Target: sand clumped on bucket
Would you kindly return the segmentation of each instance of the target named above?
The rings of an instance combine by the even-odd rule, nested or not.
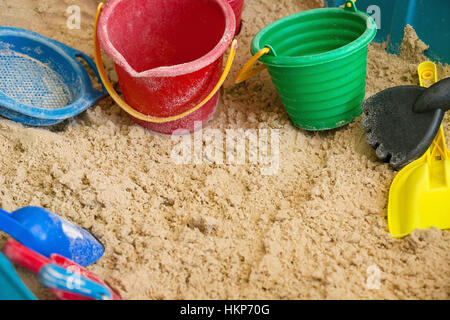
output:
[[[343,128],[321,133],[308,133],[292,126],[267,72],[237,86],[227,80],[217,112],[207,128],[223,132],[227,129],[279,129],[279,171],[273,175],[262,175],[259,166],[254,164],[232,165],[203,162],[198,164],[176,165],[170,157],[177,142],[168,137],[153,134],[136,125],[108,98],[77,117],[50,128],[28,128],[4,119],[0,120],[0,202],[2,209],[13,210],[28,205],[43,206],[87,229],[99,238],[106,248],[105,257],[89,268],[118,290],[125,299],[241,299],[353,298],[374,299],[450,299],[450,232],[435,229],[415,231],[403,240],[392,239],[387,231],[386,212],[388,189],[396,173],[385,164],[378,162],[373,150],[367,145],[360,119]],[[92,39],[96,1],[24,1],[3,0],[0,24],[28,28],[64,42],[93,56]],[[367,96],[392,86],[418,83],[416,68],[423,58],[412,29],[407,29],[407,34],[401,57],[387,54],[381,45],[370,45],[368,61]],[[232,76],[248,58],[251,39],[265,25],[289,14],[319,6],[321,1],[247,0],[243,15],[244,25],[239,38],[239,49]],[[73,4],[80,5],[83,16],[81,30],[67,30],[66,25],[66,7]],[[52,298],[29,273],[19,269],[21,275],[41,298]],[[378,271],[380,275],[379,290],[369,290],[368,286]],[[439,66],[440,78],[450,77],[450,66]],[[450,120],[447,115],[444,124],[447,140],[450,135]],[[107,68],[113,78],[113,65],[109,62]],[[7,239],[2,235],[0,245]]]

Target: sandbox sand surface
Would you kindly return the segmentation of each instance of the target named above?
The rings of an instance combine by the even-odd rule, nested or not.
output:
[[[279,171],[273,175],[262,175],[258,164],[233,165],[209,163],[207,158],[202,164],[175,165],[170,155],[177,142],[166,136],[155,135],[136,125],[108,98],[77,117],[51,128],[28,128],[4,119],[0,119],[0,206],[11,211],[27,205],[43,206],[89,230],[107,247],[104,257],[90,268],[118,290],[125,299],[317,299],[361,298],[366,299],[450,299],[450,232],[436,229],[417,231],[402,240],[391,239],[387,229],[386,214],[388,189],[396,173],[385,164],[378,162],[373,151],[366,142],[360,119],[340,129],[322,133],[309,133],[295,128],[289,120],[267,71],[236,87],[228,78],[216,116],[208,125],[208,129],[279,129]],[[0,24],[27,28],[66,43],[92,56],[93,24],[97,0],[1,0]],[[409,31],[402,57],[388,55],[379,44],[369,46],[367,96],[394,85],[417,84],[416,65],[423,60],[423,44]],[[286,15],[319,6],[321,1],[293,0],[247,0],[243,16],[244,26],[239,38],[239,51],[231,77],[248,58],[251,39],[265,25]],[[66,8],[74,3],[82,8],[82,30],[68,30]],[[19,269],[21,275],[41,299],[53,297],[36,283],[33,275]],[[367,279],[373,274],[374,266],[380,269],[381,281],[379,290],[368,290]],[[450,67],[439,66],[440,78],[450,76]],[[444,124],[450,146],[450,119],[447,115]],[[106,65],[111,77],[116,80],[110,60]],[[0,236],[0,247],[7,237]]]

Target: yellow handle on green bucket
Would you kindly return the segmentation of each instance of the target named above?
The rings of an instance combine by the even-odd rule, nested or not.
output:
[[[261,72],[267,68],[265,65],[262,65],[255,67],[254,66],[262,56],[270,52],[271,50],[267,47],[266,47],[262,49],[251,58],[242,68],[236,77],[234,81],[235,84],[238,84],[247,80],[257,74]]]
[[[115,102],[126,112],[133,117],[143,121],[154,123],[165,123],[177,120],[187,116],[196,111],[207,103],[218,91],[226,79],[230,71],[236,54],[237,46],[237,41],[236,39],[232,42],[229,55],[223,73],[215,87],[205,99],[193,108],[178,115],[167,117],[155,117],[150,115],[146,115],[134,109],[124,101],[113,87],[107,76],[101,54],[97,32],[98,28],[98,23],[102,8],[105,5],[101,2],[98,6],[95,24],[94,38],[95,56],[95,62],[101,79],[106,89]]]
[[[255,54],[242,68],[234,80],[234,83],[237,84],[241,83],[247,80],[257,74],[258,74],[267,68],[265,65],[255,66],[259,59],[266,54],[270,53],[274,49],[268,48],[270,47],[265,47]],[[354,4],[356,0],[347,1],[344,7],[350,8],[356,11],[356,7]]]

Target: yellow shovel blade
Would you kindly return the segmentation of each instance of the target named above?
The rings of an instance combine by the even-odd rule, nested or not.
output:
[[[388,216],[389,230],[393,238],[400,238],[406,236],[416,229],[425,229],[433,226],[442,229],[450,229],[450,160],[435,160],[431,166],[425,156],[407,166],[398,174],[394,180],[389,193]]]
[[[393,238],[401,238],[409,234],[416,229],[426,229],[433,226],[442,229],[450,229],[450,153],[446,146],[443,126],[441,126],[439,132],[428,151],[419,159],[407,166],[397,174],[393,182],[389,193],[388,216],[388,227]],[[428,86],[438,81],[435,63],[429,62],[425,62],[419,65],[418,71],[421,85]]]

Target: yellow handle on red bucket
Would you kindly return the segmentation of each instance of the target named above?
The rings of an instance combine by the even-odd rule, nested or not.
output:
[[[237,41],[236,39],[232,42],[229,55],[223,73],[215,87],[205,99],[193,108],[178,115],[167,117],[155,117],[150,115],[146,115],[134,109],[124,101],[113,87],[107,76],[101,54],[97,32],[98,28],[98,23],[102,8],[105,5],[101,2],[98,6],[95,24],[94,38],[95,54],[95,62],[101,79],[106,89],[115,102],[126,112],[133,117],[143,121],[154,123],[165,123],[177,120],[187,116],[196,111],[207,103],[218,91],[226,79],[231,69],[236,53],[237,45]]]

